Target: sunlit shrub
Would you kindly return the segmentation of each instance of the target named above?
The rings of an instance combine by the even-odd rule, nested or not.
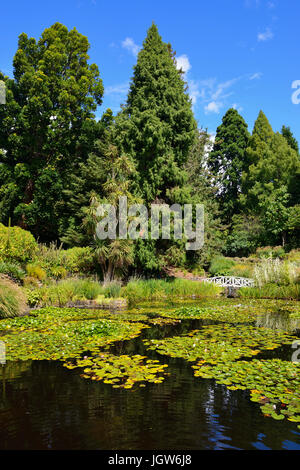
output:
[[[36,264],[27,264],[26,269],[28,276],[39,280],[40,281],[44,280],[47,276],[47,275],[43,268],[40,266]]]
[[[0,224],[0,258],[3,260],[12,260],[21,262],[25,262],[33,258],[33,257],[37,251],[38,247],[37,243],[31,233],[16,226],[10,227],[6,227],[2,224]]]

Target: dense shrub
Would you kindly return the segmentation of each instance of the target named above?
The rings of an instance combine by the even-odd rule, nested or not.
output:
[[[7,278],[3,277],[0,277],[0,318],[15,317],[23,314],[26,310],[26,299],[24,294],[21,288]]]
[[[38,247],[37,243],[31,233],[20,228],[16,226],[10,227],[6,227],[2,224],[0,224],[0,258],[3,260],[12,260],[21,262],[25,262],[33,258],[33,257],[37,251]]]
[[[28,264],[26,267],[26,271],[29,277],[34,278],[40,281],[44,280],[47,276],[46,272],[44,271],[42,267],[36,264]]]
[[[209,273],[213,276],[225,276],[230,275],[231,271],[231,270],[235,264],[235,263],[232,259],[223,257],[224,256],[217,256],[212,259],[209,269]]]
[[[251,265],[247,264],[237,264],[233,266],[230,271],[230,275],[238,277],[241,277],[252,278],[253,274],[253,268]]]
[[[15,281],[20,283],[24,278],[25,274],[24,270],[22,269],[20,265],[14,262],[6,261],[1,261],[0,264],[0,274],[4,274],[8,276],[11,279]]]
[[[282,246],[270,247],[272,246],[267,246],[265,247],[261,247],[257,248],[256,252],[256,256],[261,259],[266,258],[283,258],[285,254],[284,248]]]
[[[72,273],[88,273],[93,271],[94,265],[95,263],[93,251],[91,247],[75,247],[65,251],[66,260],[66,264],[65,266],[68,271]]]

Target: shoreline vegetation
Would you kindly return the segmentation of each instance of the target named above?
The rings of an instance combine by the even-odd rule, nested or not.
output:
[[[92,247],[77,247],[65,250],[54,245],[49,247],[37,243],[31,233],[18,227],[8,227],[0,226],[3,235],[0,241],[0,318],[4,318],[24,315],[28,310],[46,307],[58,307],[121,308],[135,306],[143,302],[194,299],[217,298],[225,295],[224,289],[214,284],[202,282],[204,278],[218,276],[233,276],[253,279],[256,287],[245,287],[237,290],[235,296],[241,299],[275,299],[300,300],[300,285],[299,281],[300,265],[300,250],[296,249],[286,252],[278,247],[258,248],[255,253],[246,258],[226,257],[220,254],[213,256],[205,271],[201,265],[191,270],[170,266],[166,273],[161,272],[161,278],[144,278],[131,276],[125,280],[121,271],[114,281],[106,282],[101,277],[99,262]]]
[[[217,298],[225,295],[224,289],[214,284],[202,282],[204,278],[216,276],[227,276],[248,277],[254,280],[256,287],[246,287],[236,290],[236,297],[242,299],[267,299],[300,300],[299,272],[300,268],[300,250],[293,250],[289,253],[285,253],[279,258],[253,256],[248,258],[226,258],[220,255],[213,258],[207,270],[200,269],[191,272],[174,268],[169,270],[173,274],[160,279],[129,278],[125,283],[122,279],[104,283],[95,269],[89,249],[69,250],[64,251],[53,248],[46,250],[35,242],[28,232],[18,229],[23,242],[26,237],[30,241],[21,261],[17,246],[20,240],[10,241],[9,250],[0,249],[0,318],[20,316],[32,309],[47,307],[67,307],[110,308],[119,309],[136,306],[144,302],[159,301]],[[18,252],[19,259],[13,254]]]

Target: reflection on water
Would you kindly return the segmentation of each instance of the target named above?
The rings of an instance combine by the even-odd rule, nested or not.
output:
[[[183,361],[170,359],[171,376],[162,384],[150,384],[145,388],[132,391],[113,389],[108,385],[82,379],[75,370],[70,371],[62,367],[59,363],[48,361],[29,361],[21,365],[14,363],[8,364],[2,370],[2,393],[0,403],[0,437],[1,449],[173,449],[248,449],[263,448],[278,449],[287,448],[300,449],[300,435],[292,423],[264,418],[257,404],[250,402],[247,391],[230,391],[224,386],[216,385],[214,381],[194,379],[191,367]]]
[[[9,362],[0,368],[0,449],[99,449],[120,450],[161,449],[184,450],[199,449],[300,449],[300,433],[295,424],[286,420],[280,421],[264,417],[260,410],[259,405],[250,401],[248,391],[231,391],[214,381],[195,378],[190,364],[183,360],[159,356],[153,351],[147,351],[148,356],[169,364],[169,375],[162,384],[149,384],[144,388],[130,390],[114,389],[109,385],[80,378],[78,370],[65,369],[60,362],[44,361]],[[121,354],[146,354],[142,338],[158,338],[187,333],[190,329],[201,328],[204,322],[197,320],[185,320],[175,325],[155,326],[142,332],[142,336],[133,340],[115,343],[113,352]],[[257,325],[272,328],[278,328],[290,331],[300,326],[283,314],[267,313],[257,319]],[[286,347],[266,353],[270,356],[289,360],[292,351]]]
[[[282,312],[278,313],[274,312],[268,312],[264,314],[257,317],[256,326],[262,327],[281,330],[289,332],[297,333],[300,332],[300,323],[299,319],[290,318],[288,311],[287,313]]]

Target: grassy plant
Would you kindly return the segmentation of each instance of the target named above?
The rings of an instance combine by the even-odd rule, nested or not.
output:
[[[104,292],[106,298],[118,298],[120,297],[121,287],[122,287],[120,283],[116,282],[112,282],[105,285]]]
[[[151,280],[146,280],[130,281],[126,286],[121,289],[121,296],[127,298],[131,304],[144,301],[155,300],[161,300],[169,298],[186,298],[194,296],[197,297],[204,297],[215,296],[220,292],[220,288],[212,284],[207,284],[195,281],[185,279],[163,280],[149,279]]]
[[[283,286],[279,286],[276,284],[267,284],[260,288],[256,287],[252,288],[242,288],[238,290],[238,295],[242,298],[250,298],[257,299],[261,298],[272,299],[281,299],[296,300],[300,300],[300,284],[294,284]]]
[[[0,280],[0,318],[15,317],[21,315],[25,312],[26,308],[26,299],[24,294],[21,288],[7,278],[1,277]]]
[[[38,305],[43,306],[64,306],[69,302],[73,302],[79,300],[91,300],[96,299],[99,295],[104,293],[104,289],[98,282],[87,279],[70,279],[64,280],[34,290],[28,293],[29,305],[34,306]]]
[[[263,260],[255,266],[253,275],[257,286],[260,287],[264,286],[266,284],[271,284],[286,285],[293,284],[297,279],[297,270],[295,265],[287,261],[281,261],[277,258],[275,259],[270,258]]]

